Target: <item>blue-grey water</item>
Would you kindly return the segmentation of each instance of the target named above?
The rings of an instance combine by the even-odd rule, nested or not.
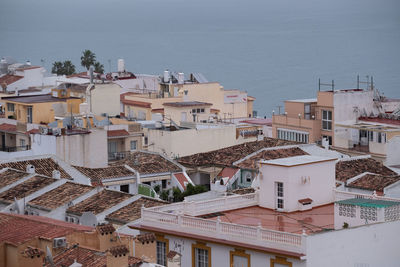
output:
[[[116,69],[117,58],[124,58],[128,70],[138,73],[161,74],[164,69],[187,72],[202,72],[211,81],[219,81],[227,88],[236,88],[247,90],[249,94],[257,98],[255,109],[259,111],[259,115],[269,115],[285,99],[313,97],[318,89],[318,78],[325,82],[335,80],[336,88],[356,88],[356,75],[373,75],[376,86],[388,96],[400,98],[400,0],[190,0],[63,0],[0,0],[0,56],[11,56],[20,61],[31,60],[33,64],[40,64],[43,58],[45,67],[50,70],[53,61],[71,59],[81,71],[80,56],[83,49],[93,50],[108,72],[110,59],[112,69]]]

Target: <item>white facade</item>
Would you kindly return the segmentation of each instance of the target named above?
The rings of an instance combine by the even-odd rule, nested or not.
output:
[[[297,156],[295,157],[285,158],[260,162],[261,164],[259,179],[260,183],[260,206],[265,208],[276,209],[287,212],[294,211],[330,203],[334,200],[333,191],[335,187],[335,162],[336,158],[313,156]],[[303,207],[299,200],[308,198],[312,199],[312,204],[306,205],[309,207]],[[279,196],[278,189],[282,184],[283,188],[282,196]],[[278,206],[278,202],[283,202],[283,207]]]

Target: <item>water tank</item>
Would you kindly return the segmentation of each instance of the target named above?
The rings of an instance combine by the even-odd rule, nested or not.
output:
[[[164,73],[163,81],[166,83],[168,83],[170,80],[170,74],[169,70],[165,70]]]
[[[118,72],[125,72],[125,66],[124,59],[118,59],[118,65],[117,63],[118,68]]]
[[[28,59],[26,62],[26,65],[31,66],[31,63]]]
[[[178,84],[183,84],[184,82],[184,73],[180,72],[180,74],[179,72],[177,76]]]

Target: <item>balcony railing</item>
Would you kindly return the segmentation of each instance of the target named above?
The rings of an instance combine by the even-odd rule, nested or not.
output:
[[[124,159],[126,156],[126,155],[130,153],[130,151],[122,151],[120,152],[109,152],[108,155],[108,159],[109,161],[118,160]]]
[[[26,145],[24,146],[16,146],[12,147],[6,146],[0,146],[0,151],[7,152],[12,152],[23,151],[30,150],[30,145]]]
[[[337,201],[349,199],[353,198],[370,199],[380,200],[389,201],[393,201],[400,202],[400,198],[393,198],[381,196],[379,196],[372,194],[366,194],[351,192],[347,192],[334,189],[335,197],[335,201]]]
[[[174,203],[169,205],[146,208],[142,208],[142,217],[141,224],[147,226],[162,228],[166,230],[177,231],[209,237],[210,236],[230,241],[243,243],[251,245],[255,245],[299,253],[305,253],[305,241],[306,235],[296,234],[265,229],[260,226],[257,227],[224,222],[222,222],[218,219],[214,220],[199,218],[195,216],[251,206],[258,205],[258,192],[252,194],[233,196],[203,201]]]

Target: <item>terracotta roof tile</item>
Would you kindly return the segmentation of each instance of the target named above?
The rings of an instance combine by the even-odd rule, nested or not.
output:
[[[119,256],[123,255],[124,256],[129,253],[129,249],[124,245],[120,245],[118,246],[112,247],[107,250],[109,252],[114,256]]]
[[[31,205],[42,207],[51,210],[56,209],[56,208],[68,203],[71,201],[93,189],[93,187],[87,185],[72,183],[73,182],[68,182],[54,189],[49,191],[34,199],[26,204]]]
[[[196,154],[180,158],[178,161],[180,163],[187,166],[223,166],[230,167],[234,162],[239,160],[245,157],[250,154],[255,152],[263,148],[297,144],[295,142],[282,140],[278,139],[268,138],[263,139],[265,140],[259,141],[249,142],[242,144],[229,147],[209,152],[201,153]]]
[[[83,267],[106,267],[107,263],[107,259],[105,253],[90,249],[81,247],[74,245],[54,256],[53,259],[54,265],[58,267],[70,266],[75,262],[82,264]],[[44,266],[52,266],[48,264]]]
[[[2,201],[6,203],[10,203],[14,202],[14,198],[18,199],[17,200],[29,195],[47,186],[56,181],[56,179],[38,176],[35,176],[13,187],[8,190],[1,193],[0,194],[0,201]]]
[[[16,125],[4,123],[0,125],[0,131],[7,132],[16,132],[17,130],[17,129]]]
[[[123,103],[125,105],[136,106],[146,108],[151,108],[151,103],[139,101],[136,101],[124,99],[120,101],[122,102],[120,103]]]
[[[141,174],[152,174],[159,173],[178,172],[183,170],[177,165],[158,154],[140,151],[135,152],[127,153],[125,159],[119,160],[112,163],[113,166],[117,165],[121,165],[125,164],[129,166],[133,169],[137,171]]]
[[[107,133],[107,137],[118,137],[129,136],[129,132],[123,129],[119,130],[108,130]]]
[[[18,96],[14,96],[2,97],[3,102],[4,101],[10,101],[20,103],[42,103],[61,102],[66,102],[68,98],[69,99],[78,99],[74,97],[64,98],[53,97],[51,94],[41,94],[39,95],[30,95]]]
[[[100,225],[96,226],[97,231],[101,234],[103,235],[106,234],[112,234],[116,230],[112,224],[103,224],[105,225]]]
[[[188,181],[184,174],[182,173],[175,173],[174,175],[184,190],[186,190],[186,186],[185,182],[188,183]]]
[[[29,174],[22,172],[10,169],[8,169],[1,173],[0,174],[0,188],[2,188],[11,184],[31,174]]]
[[[136,174],[128,169],[122,165],[118,165],[120,166],[111,166],[103,168],[89,168],[85,167],[75,166],[73,167],[75,168],[86,176],[92,179],[101,179],[99,180],[106,179],[114,178],[127,177],[132,177],[132,176],[136,177]]]
[[[218,177],[222,177],[220,178],[226,177],[230,178],[229,179],[233,177],[239,170],[239,168],[236,168],[226,167],[224,168],[223,168],[217,176]]]
[[[145,234],[140,234],[136,236],[136,238],[139,242],[144,243],[154,242],[156,239],[155,234],[153,233],[143,233]]]
[[[314,201],[310,198],[305,198],[303,199],[299,199],[298,202],[304,205],[305,204],[310,204]]]
[[[60,171],[61,177],[61,178],[72,179],[70,175],[58,164],[51,158],[44,158],[42,159],[37,159],[18,161],[9,162],[0,164],[0,169],[8,167],[11,168],[23,171],[27,171],[26,170],[27,165],[33,165],[35,168],[35,172],[38,174],[50,177],[52,177],[52,173],[54,169]]]
[[[23,76],[20,76],[7,74],[1,77],[0,78],[0,87],[3,84],[9,85],[23,78]]]
[[[181,254],[175,251],[172,250],[168,252],[167,257],[168,259],[172,259],[177,255],[181,255]]]
[[[336,180],[344,182],[351,178],[363,173],[367,172],[384,175],[385,176],[390,176],[397,175],[395,172],[384,166],[382,162],[376,160],[371,158],[364,158],[362,159],[348,160],[344,161],[340,161],[336,163]]]
[[[89,227],[65,222],[52,219],[46,217],[21,215],[0,213],[0,226],[2,230],[0,232],[0,243],[6,242],[17,245],[38,237],[48,239],[52,239],[58,237],[62,237],[76,231],[90,231],[94,228]]]
[[[383,191],[385,187],[397,182],[400,181],[400,175],[388,176],[371,174],[367,174],[363,176],[354,181],[349,184],[347,184],[348,187],[352,187],[362,189],[374,191]]]
[[[202,106],[209,106],[213,105],[211,103],[195,101],[184,101],[182,102],[171,102],[163,103],[164,106],[181,107],[185,107]]]
[[[107,190],[103,190],[96,194],[91,197],[86,199],[67,209],[67,213],[76,214],[80,216],[84,212],[91,212],[96,215],[106,210],[131,197],[132,195],[125,193],[117,191]]]
[[[139,219],[141,216],[141,211],[142,205],[147,208],[157,206],[168,204],[167,202],[161,201],[160,200],[143,197],[141,197],[141,198],[117,210],[106,216],[106,220],[112,222],[123,224]]]
[[[256,170],[258,169],[257,162],[261,160],[271,160],[275,159],[291,157],[304,155],[308,155],[308,153],[304,152],[304,151],[297,147],[293,147],[295,148],[282,149],[270,150],[259,151],[261,152],[257,154],[248,159],[245,160],[236,165],[243,169],[251,169]]]
[[[400,125],[400,120],[391,119],[387,118],[371,117],[360,117],[359,120],[362,121],[374,122],[386,124],[399,125]]]

